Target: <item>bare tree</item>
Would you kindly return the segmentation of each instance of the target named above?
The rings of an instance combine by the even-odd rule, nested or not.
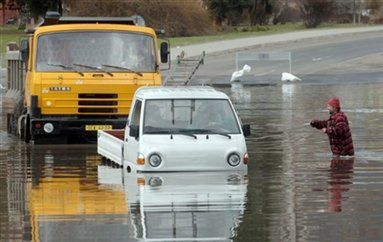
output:
[[[311,28],[317,27],[319,24],[328,19],[332,16],[334,9],[335,6],[332,0],[301,0],[300,4],[301,14],[306,27]]]
[[[273,9],[272,16],[273,24],[277,24],[280,23],[284,24],[288,22],[296,22],[301,21],[301,15],[299,9],[296,4],[296,0],[293,1],[289,0],[277,0],[279,1],[275,1]]]
[[[260,25],[267,24],[272,13],[274,4],[273,1],[267,0],[252,0],[251,4],[250,15],[250,21],[251,25],[255,25],[259,24]]]

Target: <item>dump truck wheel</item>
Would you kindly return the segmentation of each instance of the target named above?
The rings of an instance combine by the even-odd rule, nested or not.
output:
[[[12,133],[13,127],[13,123],[12,116],[9,114],[7,114],[7,131],[8,133]]]
[[[28,114],[24,120],[23,135],[23,136],[25,143],[29,143],[31,139],[30,124],[30,118]]]

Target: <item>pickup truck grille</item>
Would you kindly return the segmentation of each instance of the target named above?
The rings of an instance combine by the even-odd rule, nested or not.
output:
[[[82,94],[78,94],[79,101],[78,102],[78,113],[83,114],[90,114],[94,113],[103,114],[111,114],[119,112],[117,107],[118,105],[117,97],[118,99],[118,94],[92,94],[80,93]]]

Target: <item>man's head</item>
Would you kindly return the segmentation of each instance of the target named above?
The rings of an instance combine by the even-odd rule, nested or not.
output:
[[[340,106],[340,102],[338,97],[333,97],[329,99],[327,103],[327,108],[330,114],[332,114],[340,111],[341,107]]]

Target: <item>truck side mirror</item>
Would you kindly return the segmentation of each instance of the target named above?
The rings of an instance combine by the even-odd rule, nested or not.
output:
[[[161,63],[166,63],[168,62],[169,50],[169,46],[167,42],[162,42],[160,46],[160,51]]]
[[[26,39],[22,39],[20,43],[20,52],[21,58],[24,63],[27,63],[28,62],[29,54],[29,41]]]
[[[133,137],[137,139],[139,136],[139,126],[137,125],[131,125],[130,128],[129,132],[129,136]]]
[[[243,125],[242,126],[242,130],[245,137],[249,136],[250,135],[251,135],[250,125],[249,124],[245,124]]]

